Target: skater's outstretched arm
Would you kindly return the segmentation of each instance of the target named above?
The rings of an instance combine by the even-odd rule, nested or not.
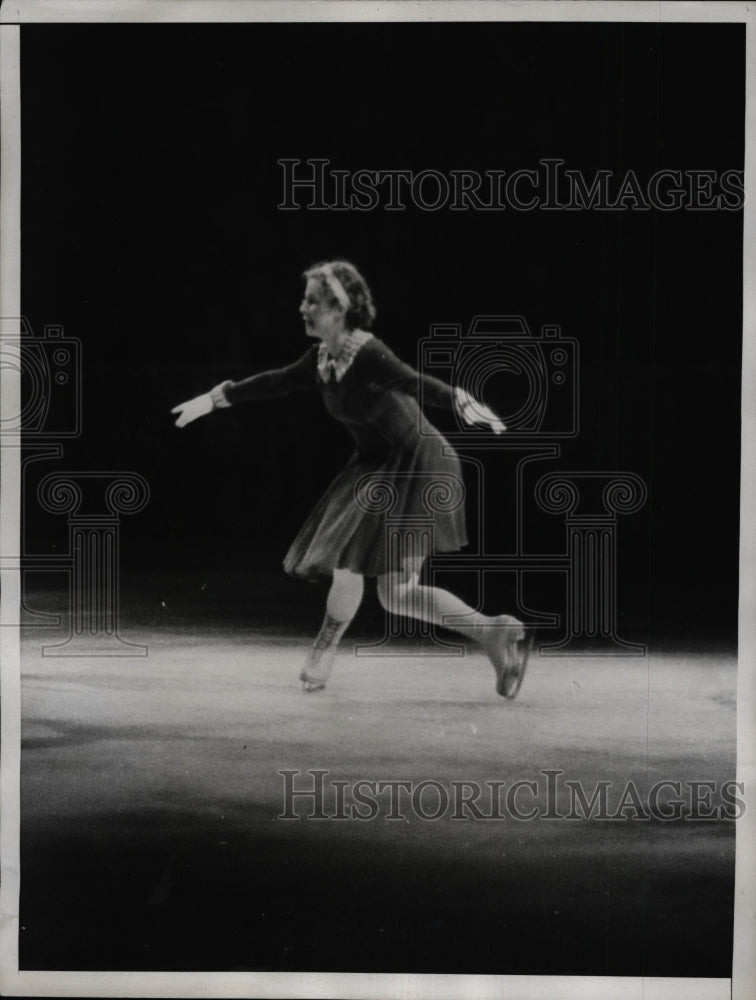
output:
[[[364,346],[357,360],[364,368],[366,380],[375,391],[397,390],[418,398],[422,384],[424,402],[428,405],[451,410],[454,404],[453,388],[434,376],[420,373],[411,366],[398,358],[390,348],[381,341],[375,339]]]
[[[506,430],[504,423],[492,410],[459,387],[453,388],[438,378],[418,371],[399,359],[386,345],[379,341],[373,341],[367,350],[361,352],[366,366],[368,379],[378,391],[396,389],[418,398],[422,385],[423,401],[426,405],[447,409],[456,408],[466,423],[488,425],[497,434]]]
[[[177,415],[176,426],[182,427],[216,409],[228,407],[236,403],[251,400],[272,398],[314,388],[315,383],[317,348],[311,348],[295,362],[288,366],[256,374],[239,382],[227,381],[216,386],[208,392],[178,405],[170,411]]]

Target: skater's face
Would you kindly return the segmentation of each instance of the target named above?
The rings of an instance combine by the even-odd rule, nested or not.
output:
[[[327,341],[344,329],[344,314],[343,309],[338,303],[332,304],[319,281],[311,277],[307,283],[303,300],[300,306],[300,312],[305,324],[305,331],[308,336]]]

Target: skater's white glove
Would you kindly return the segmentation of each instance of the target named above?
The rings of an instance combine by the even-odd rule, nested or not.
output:
[[[171,414],[179,414],[174,425],[180,428],[218,408],[228,407],[230,405],[224,393],[224,387],[230,383],[225,382],[213,388],[210,392],[193,398],[178,405],[171,410]]]
[[[506,427],[499,417],[488,407],[458,386],[455,390],[457,407],[461,417],[467,424],[484,424],[489,426],[494,433],[500,434],[506,431]]]

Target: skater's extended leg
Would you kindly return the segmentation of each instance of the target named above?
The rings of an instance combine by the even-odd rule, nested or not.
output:
[[[362,599],[364,587],[363,577],[348,570],[336,569],[334,574],[326,605],[326,613],[319,633],[310,651],[300,676],[305,691],[314,692],[324,689],[333,668],[337,647],[358,609]]]
[[[496,691],[506,697],[513,697],[520,688],[531,643],[521,622],[511,615],[487,616],[472,609],[459,598],[444,589],[419,584],[423,559],[406,560],[401,570],[386,574],[378,578],[378,596],[384,608],[394,614],[416,618],[454,630],[480,643],[495,668],[497,677]]]
[[[489,617],[474,610],[459,598],[448,591],[437,587],[421,585],[419,581],[422,563],[411,561],[401,570],[378,577],[377,590],[380,602],[385,609],[396,615],[414,618],[450,628],[472,638],[478,638],[480,632],[492,622]]]

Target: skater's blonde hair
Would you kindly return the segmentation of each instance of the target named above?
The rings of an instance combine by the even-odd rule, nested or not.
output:
[[[345,325],[350,329],[370,329],[375,319],[376,311],[371,292],[367,283],[355,266],[348,261],[339,260],[317,263],[303,273],[304,280],[314,279],[320,282],[324,292],[328,295],[332,304],[338,303],[345,309]]]

